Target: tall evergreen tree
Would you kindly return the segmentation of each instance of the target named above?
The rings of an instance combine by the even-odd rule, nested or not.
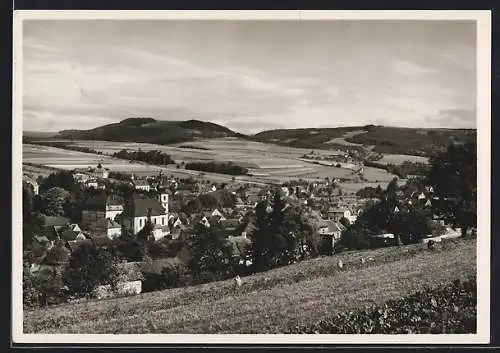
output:
[[[465,236],[469,228],[476,226],[477,218],[477,147],[475,142],[470,142],[463,144],[451,143],[445,152],[439,154],[431,159],[431,169],[427,179],[428,184],[433,186],[435,195],[438,199],[433,202],[433,206],[434,212],[442,217],[453,225],[461,228],[462,235]]]

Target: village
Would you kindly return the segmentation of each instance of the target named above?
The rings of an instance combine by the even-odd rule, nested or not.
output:
[[[160,173],[146,178],[138,178],[133,174],[113,173],[105,166],[99,164],[94,167],[59,173],[73,180],[74,186],[69,185],[69,189],[77,188],[84,196],[72,206],[79,211],[53,215],[42,214],[39,229],[32,234],[32,238],[25,250],[25,257],[31,258],[30,273],[36,275],[44,272],[61,274],[73,253],[84,244],[107,249],[122,238],[136,237],[145,230],[147,223],[152,225],[148,239],[167,248],[176,243],[177,251],[165,251],[156,257],[155,261],[187,263],[189,259],[189,246],[186,240],[193,233],[196,226],[222,229],[232,250],[231,256],[243,266],[250,266],[253,260],[249,254],[255,225],[255,210],[259,202],[266,202],[269,208],[276,191],[288,207],[292,206],[309,219],[316,244],[323,244],[322,254],[332,255],[346,228],[355,223],[366,207],[376,202],[378,198],[368,189],[349,196],[336,186],[337,180],[327,178],[313,182],[299,179],[277,186],[257,186],[249,184],[217,183],[195,178],[177,178]],[[395,193],[401,202],[393,211],[398,212],[398,208],[414,204],[431,209],[434,189],[427,187],[413,188],[409,191],[399,190]],[[23,177],[23,186],[31,191],[34,198],[40,198],[40,186],[38,181],[44,182],[43,177],[36,179],[26,172]],[[140,274],[125,281],[125,294],[137,294],[143,291]],[[371,239],[380,246],[394,245],[395,234],[373,234]],[[448,227],[445,236],[454,237],[461,234]],[[123,268],[136,266],[138,261],[126,261],[122,263]],[[66,187],[63,185],[52,185],[53,189]],[[443,231],[434,239],[439,241],[443,235]],[[52,190],[45,190],[46,195]],[[444,228],[444,221],[439,222]],[[113,295],[109,293],[98,296]],[[55,205],[50,205],[52,211]]]

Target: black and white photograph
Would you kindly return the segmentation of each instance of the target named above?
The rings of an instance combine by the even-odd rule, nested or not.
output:
[[[14,14],[13,220],[13,340],[36,343],[150,342],[161,343],[489,343],[490,191],[490,11],[220,11],[20,11]]]

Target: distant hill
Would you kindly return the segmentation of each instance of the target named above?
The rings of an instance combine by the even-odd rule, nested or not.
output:
[[[317,149],[343,148],[347,146],[351,148],[370,147],[375,152],[390,154],[405,154],[425,156],[430,156],[438,150],[444,149],[451,140],[463,142],[477,139],[477,129],[448,129],[426,128],[406,128],[366,125],[368,126],[328,128],[284,129],[264,131],[253,136],[254,140],[293,147]]]
[[[60,131],[57,137],[68,139],[96,140],[161,144],[169,144],[190,141],[203,138],[238,137],[246,137],[245,135],[239,134],[223,126],[213,123],[195,120],[181,121],[159,121],[152,118],[128,118],[120,122],[106,125],[88,130],[68,130]]]
[[[29,131],[23,131],[23,137],[40,138],[50,138],[55,136],[59,133],[55,132],[47,132]]]
[[[106,125],[88,130],[63,130],[56,134],[51,133],[23,132],[23,139],[27,141],[34,139],[56,138],[80,140],[96,140],[160,144],[164,145],[187,142],[199,139],[214,138],[234,137],[298,148],[313,149],[355,149],[390,154],[405,154],[429,157],[437,151],[444,149],[451,140],[463,142],[477,139],[477,129],[403,128],[371,125],[352,127],[284,129],[264,131],[250,136],[235,132],[223,126],[213,123],[196,120],[178,121],[161,121],[146,117],[147,118],[129,118],[116,123]]]

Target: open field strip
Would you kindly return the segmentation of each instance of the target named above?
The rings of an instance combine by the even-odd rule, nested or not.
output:
[[[339,187],[345,192],[350,194],[351,193],[355,193],[361,189],[365,187],[371,187],[376,188],[379,184],[382,188],[386,188],[390,181],[391,180],[384,180],[386,181],[374,182],[363,182],[359,183],[349,182],[345,182],[339,183]],[[405,179],[398,179],[398,185],[401,186],[405,184],[407,180]]]
[[[377,163],[386,164],[393,164],[397,165],[401,164],[405,162],[429,163],[429,158],[420,156],[407,155],[393,154],[384,154],[382,159],[378,160],[377,159]]]
[[[74,304],[66,304],[50,308],[24,311],[24,332],[29,333],[280,333],[297,324],[306,325],[328,317],[335,313],[372,304],[380,304],[390,299],[406,295],[422,289],[448,283],[456,279],[465,279],[476,274],[476,239],[456,239],[445,242],[433,252],[421,244],[373,250],[342,253],[331,257],[323,257],[249,276],[243,278],[243,285],[239,291],[234,290],[232,280],[142,294],[134,297],[120,298]],[[341,270],[335,266],[340,257],[346,266]],[[361,256],[369,261],[361,266]]]
[[[396,175],[390,173],[383,169],[371,167],[366,167],[366,165],[363,169],[363,175],[365,179],[369,182],[388,182],[392,180]]]
[[[367,133],[369,131],[361,130],[354,130],[356,131],[351,131],[347,132],[341,137],[333,138],[329,140],[326,144],[335,144],[347,146],[355,146],[359,147],[364,145],[361,144],[353,143],[345,140],[356,135]]]

